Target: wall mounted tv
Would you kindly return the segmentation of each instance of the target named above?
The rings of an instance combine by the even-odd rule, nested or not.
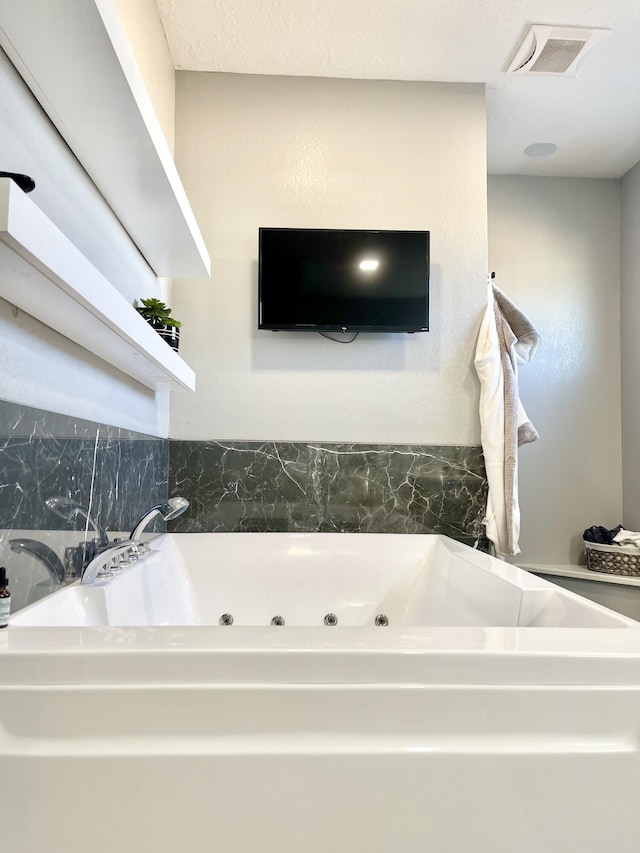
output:
[[[429,331],[429,231],[299,229],[293,228],[259,228],[259,329],[331,332],[414,332]]]

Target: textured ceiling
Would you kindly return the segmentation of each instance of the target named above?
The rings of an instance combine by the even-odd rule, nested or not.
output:
[[[487,83],[488,162],[491,173],[604,177],[620,177],[640,159],[640,0],[430,0],[156,0],[176,69],[258,74]],[[505,68],[532,23],[611,28],[612,34],[583,59],[576,78],[537,78],[505,74]],[[559,150],[552,158],[537,160],[524,156],[524,148],[535,142],[555,142]]]

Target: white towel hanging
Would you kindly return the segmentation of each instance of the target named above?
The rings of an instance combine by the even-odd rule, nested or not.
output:
[[[539,435],[529,420],[519,399],[517,378],[518,364],[530,361],[535,354],[540,338],[530,321],[492,282],[489,275],[487,283],[487,304],[481,324],[476,350],[475,365],[481,384],[480,406],[481,438],[489,487],[489,491],[485,521],[487,536],[493,543],[498,554],[510,557],[519,553],[520,515],[518,495],[517,447],[521,444],[536,440]]]

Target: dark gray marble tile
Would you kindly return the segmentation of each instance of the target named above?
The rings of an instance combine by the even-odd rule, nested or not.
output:
[[[46,507],[45,499],[57,495],[69,497],[85,508],[91,507],[91,513],[101,525],[113,530],[126,530],[131,528],[140,514],[167,495],[168,479],[169,441],[110,426],[83,421],[0,401],[0,529],[84,529],[80,518],[71,523],[62,519]]]
[[[66,548],[78,546],[85,538],[94,538],[91,529],[85,534],[85,520],[78,516],[69,522],[47,508],[46,499],[60,495],[70,498],[86,510],[103,527],[112,531],[129,531],[139,516],[152,505],[167,498],[169,450],[168,440],[0,401],[0,559],[7,568],[12,584],[16,606],[23,606],[53,588],[45,566],[35,558],[11,547],[12,538],[30,539],[49,544],[63,563]],[[164,529],[161,522],[155,529]]]
[[[479,447],[334,444],[269,442],[172,441],[170,445],[170,492],[184,495],[192,502],[189,512],[171,524],[171,528],[179,532],[228,531],[319,531],[342,532],[440,533],[464,540],[474,540],[483,534],[482,520],[486,505],[487,487],[482,454]]]

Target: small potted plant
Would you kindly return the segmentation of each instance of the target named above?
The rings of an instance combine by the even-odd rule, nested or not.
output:
[[[179,330],[182,323],[171,317],[171,309],[161,300],[154,298],[140,299],[141,304],[136,306],[137,310],[168,344],[177,352],[179,348]]]

